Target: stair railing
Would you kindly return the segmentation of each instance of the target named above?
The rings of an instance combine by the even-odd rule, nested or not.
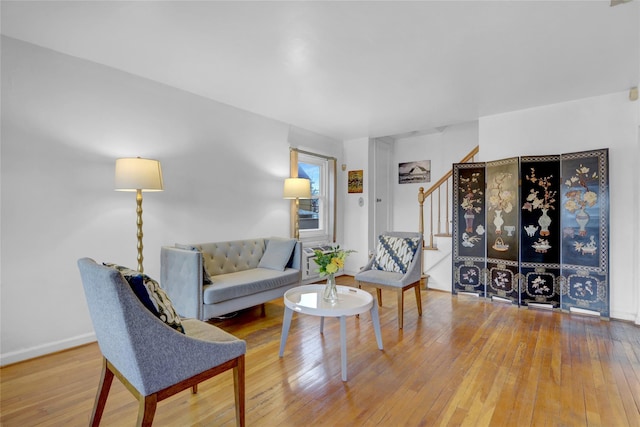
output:
[[[434,242],[434,236],[451,236],[450,229],[450,213],[451,207],[449,201],[449,188],[453,173],[453,169],[451,169],[427,190],[425,191],[423,187],[419,188],[418,198],[419,208],[419,231],[423,236],[423,250],[436,250],[437,248]],[[428,244],[426,244],[426,238],[424,227],[424,201],[428,201],[430,210],[429,217]],[[479,146],[476,146],[473,150],[466,155],[459,163],[473,162],[479,151]],[[436,200],[436,224],[437,232],[434,234],[434,197]],[[445,202],[442,204],[441,197],[443,191],[445,196]],[[444,222],[441,215],[444,211]],[[442,227],[443,221],[445,226],[443,231]]]

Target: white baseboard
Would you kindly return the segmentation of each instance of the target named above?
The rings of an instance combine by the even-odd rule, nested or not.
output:
[[[612,310],[610,313],[610,318],[619,320],[635,322],[633,323],[640,325],[640,311],[639,313],[636,321],[636,316],[632,313],[625,312],[621,312]]]
[[[40,345],[26,349],[0,354],[0,366],[3,366],[30,359],[63,350],[89,343],[96,341],[96,337],[94,332],[89,333],[66,339]]]

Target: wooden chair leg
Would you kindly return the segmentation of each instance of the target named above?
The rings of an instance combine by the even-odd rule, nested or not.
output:
[[[376,293],[378,302],[378,306],[381,307],[382,307],[382,292],[381,288],[376,288]]]
[[[421,297],[420,288],[420,284],[418,281],[418,284],[414,287],[415,291],[416,300],[419,316],[422,316],[422,308]]]
[[[107,361],[103,356],[103,363],[101,376],[94,404],[90,425],[93,427],[98,427],[103,413],[110,388],[114,377],[114,373],[108,369]]]
[[[235,402],[236,412],[236,425],[240,427],[245,427],[245,356],[241,355],[237,360],[237,366],[233,368]]]
[[[404,296],[404,292],[401,288],[397,290],[398,310],[398,325],[399,329],[403,329],[403,314]]]
[[[155,413],[157,405],[157,396],[154,392],[154,394],[148,396],[140,397],[139,402],[139,407],[137,425],[139,427],[151,427]]]

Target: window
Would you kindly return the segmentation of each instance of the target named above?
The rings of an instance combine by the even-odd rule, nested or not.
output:
[[[334,199],[335,165],[334,159],[309,153],[297,152],[298,178],[308,178],[311,182],[311,199],[299,199],[299,232],[301,240],[310,241],[333,241],[333,230],[335,203]]]
[[[311,183],[311,193],[312,199],[300,200],[299,216],[300,222],[300,230],[321,230],[324,228],[322,220],[325,215],[323,215],[323,191],[326,187],[325,180],[326,173],[322,163],[326,163],[326,161],[322,162],[313,162],[313,159],[309,161],[298,161],[298,178],[308,178]]]

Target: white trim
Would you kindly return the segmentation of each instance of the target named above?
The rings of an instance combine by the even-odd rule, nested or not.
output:
[[[634,322],[636,324],[640,325],[640,322],[635,321],[635,315],[632,313],[625,313],[612,310],[611,310],[610,314],[610,318],[612,319],[626,321]]]
[[[95,331],[66,339],[40,345],[26,349],[0,354],[0,367],[34,358],[59,351],[64,350],[86,344],[96,341]]]
[[[532,303],[528,303],[527,307],[533,309],[552,310],[554,309],[553,305],[549,303],[538,303],[530,302]]]
[[[586,315],[590,316],[599,317],[600,313],[596,311],[584,309],[576,307],[570,307],[569,309],[570,313],[574,313]]]
[[[332,226],[334,222],[334,208],[335,200],[333,192],[336,177],[334,176],[331,166],[336,159],[299,150],[298,150],[298,155],[297,162],[309,164],[318,167],[320,171],[320,175],[318,179],[319,189],[319,194],[311,196],[313,199],[317,199],[320,207],[318,214],[318,229],[299,229],[299,239],[307,244],[312,241],[333,241],[333,237]]]

